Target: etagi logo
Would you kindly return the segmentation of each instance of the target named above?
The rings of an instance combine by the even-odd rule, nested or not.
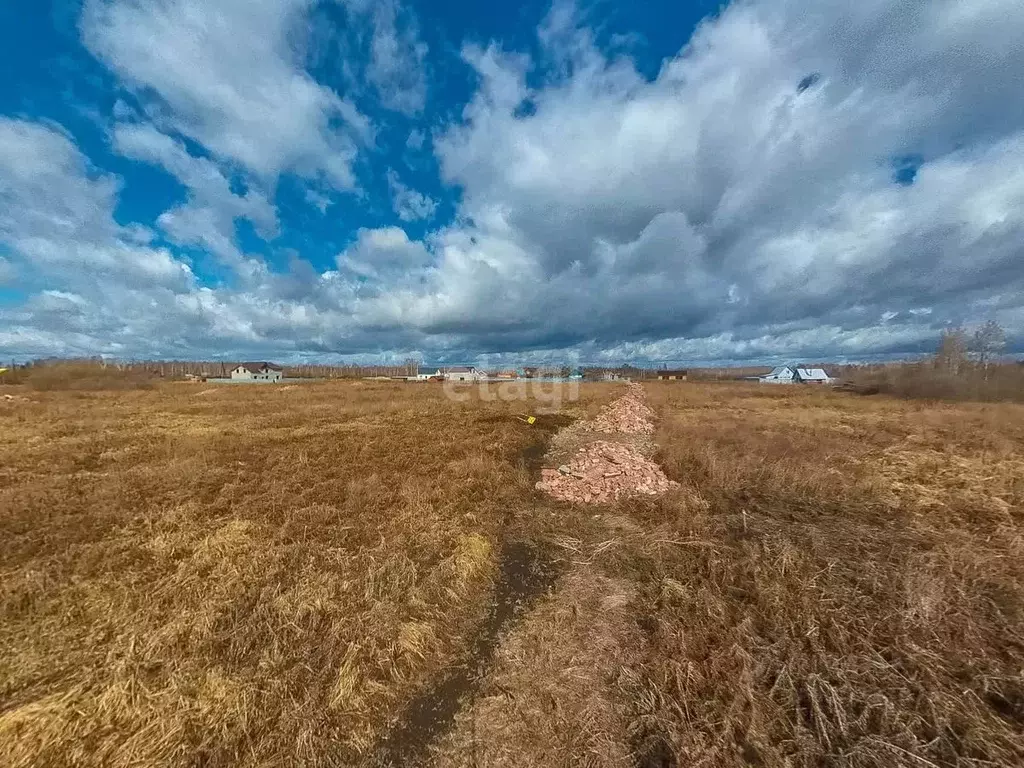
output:
[[[560,369],[540,369],[533,370],[530,377],[510,379],[488,378],[485,374],[474,372],[471,376],[464,373],[444,378],[443,389],[446,397],[456,402],[466,402],[477,398],[483,402],[504,401],[528,401],[536,404],[538,410],[557,410],[566,402],[574,402],[579,399],[580,381],[574,377],[562,377]]]

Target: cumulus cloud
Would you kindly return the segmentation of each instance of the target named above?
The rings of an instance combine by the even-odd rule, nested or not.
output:
[[[177,178],[188,190],[188,198],[185,203],[161,214],[156,221],[172,240],[181,245],[200,246],[236,268],[245,261],[235,243],[235,220],[242,217],[250,220],[265,238],[272,238],[279,230],[276,210],[261,192],[251,188],[243,194],[233,192],[229,181],[217,164],[207,159],[192,156],[181,143],[145,124],[118,124],[113,131],[113,147],[125,156],[159,165]]]
[[[305,16],[313,0],[156,0],[144,4],[133,0],[86,0],[81,23],[83,40],[90,50],[135,91],[147,112],[159,124],[199,142],[217,157],[235,162],[270,182],[284,171],[312,178],[321,177],[338,190],[355,186],[352,166],[359,144],[372,139],[371,125],[352,103],[313,79],[303,67],[294,41],[304,33]]]
[[[58,127],[0,117],[0,239],[22,263],[23,268],[73,283],[128,282],[138,286],[172,290],[185,290],[193,280],[189,266],[176,260],[168,250],[139,246],[140,231],[120,226],[112,217],[119,186],[117,180],[92,168],[69,137]]]
[[[408,222],[432,218],[437,210],[437,201],[403,184],[398,175],[393,169],[388,169],[386,177],[391,196],[393,210],[403,222]]]
[[[22,349],[54,343],[54,327],[67,327],[66,346],[154,354],[254,349],[282,355],[420,351],[449,359],[528,352],[536,359],[572,354],[585,361],[811,358],[925,350],[945,323],[995,319],[1024,340],[1024,102],[1016,96],[1024,74],[1024,8],[1008,0],[820,2],[746,0],[703,22],[683,49],[665,60],[655,78],[646,78],[620,46],[603,51],[569,4],[558,3],[538,28],[535,54],[505,50],[497,43],[465,46],[462,57],[478,84],[457,120],[430,130],[443,181],[458,192],[454,219],[417,242],[399,227],[365,228],[322,274],[299,254],[284,275],[257,268],[238,289],[201,287],[181,259],[149,244],[153,233],[114,222],[118,180],[89,166],[67,136],[56,127],[16,121],[0,122],[0,234],[15,270],[46,270],[53,283],[19,309],[6,312],[0,346]],[[264,179],[286,171],[312,179],[312,204],[328,189],[351,186],[353,153],[371,131],[349,105],[302,70],[290,44],[311,2],[89,0],[82,25],[88,46],[135,89],[150,127],[128,108],[113,136],[120,152],[165,167],[189,189],[187,202],[157,221],[173,242],[200,246],[229,260],[242,258],[227,234],[239,218],[270,234],[280,225],[264,185],[232,186],[232,167]],[[397,6],[345,0],[352,18],[371,19],[365,76],[387,108],[412,115],[423,109],[425,58],[413,24]],[[437,202],[410,188],[395,169],[385,173],[395,212],[409,222],[436,216]],[[212,158],[196,156],[177,135],[202,143]],[[407,149],[423,145],[426,126],[409,133]],[[105,280],[75,276],[73,264],[93,275],[111,275]]]
[[[846,3],[819,3],[809,15],[802,3],[736,3],[698,29],[689,44],[648,83],[627,58],[607,58],[560,4],[541,28],[539,38],[555,78],[528,88],[529,59],[497,48],[467,48],[464,55],[481,82],[464,118],[435,142],[445,178],[463,188],[462,218],[474,224],[449,233],[438,281],[464,296],[459,306],[438,295],[424,312],[439,326],[449,327],[465,306],[477,307],[503,290],[507,300],[492,307],[489,325],[503,317],[509,343],[572,344],[598,338],[608,344],[642,338],[718,338],[722,355],[743,351],[743,342],[798,322],[823,329],[835,322],[863,324],[887,310],[932,305],[931,325],[984,310],[977,302],[994,293],[1022,295],[1024,276],[1013,243],[1022,233],[1020,198],[1024,176],[1024,116],[1018,103],[999,111],[992,94],[1006,99],[1024,72],[1024,40],[1019,29],[1023,11],[996,0],[978,0],[966,16],[958,3],[905,4],[878,0],[850,12]],[[924,158],[915,182],[907,188],[894,183],[889,159],[910,152]],[[878,348],[879,340],[866,333],[856,338],[865,351]],[[1018,330],[1023,325],[1019,306],[1003,315]],[[986,54],[971,60],[948,51],[975,50],[982,44]],[[833,339],[822,329],[820,353],[827,354]],[[802,91],[800,85],[811,72],[819,75]]]
[[[297,259],[288,274],[278,275],[256,268],[250,278],[234,288],[200,286],[187,262],[167,249],[148,246],[152,234],[140,226],[123,227],[114,218],[120,189],[119,180],[92,166],[60,126],[0,118],[0,247],[11,255],[2,261],[3,270],[45,286],[19,304],[0,308],[0,348],[10,355],[110,355],[124,357],[205,357],[247,353],[274,353],[284,358],[313,353],[359,354],[411,345],[418,335],[411,331],[377,332],[378,319],[388,319],[373,303],[362,307],[360,291],[380,291],[381,280],[394,278],[429,259],[423,245],[409,241],[402,230],[367,231],[347,255],[348,273],[333,270],[319,274]],[[149,133],[121,136],[140,155],[145,147],[201,192],[205,183],[221,184],[215,171],[184,152],[183,148]]]

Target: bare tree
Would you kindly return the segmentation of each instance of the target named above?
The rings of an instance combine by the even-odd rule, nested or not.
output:
[[[951,327],[945,329],[942,333],[935,361],[936,367],[954,376],[959,375],[964,368],[967,358],[968,341],[966,332],[960,327]]]
[[[994,358],[996,358],[1005,346],[1006,340],[1005,331],[995,320],[990,320],[976,330],[971,340],[970,349],[978,363],[983,367],[987,380],[989,367]]]

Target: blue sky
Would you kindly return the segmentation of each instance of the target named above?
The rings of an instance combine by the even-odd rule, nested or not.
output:
[[[148,357],[471,361],[696,362],[867,357],[928,351],[945,325],[997,319],[1008,330],[1013,351],[1024,344],[1024,104],[1024,8],[1009,0],[818,2],[751,0],[739,3],[485,3],[382,0],[15,0],[0,7],[0,353],[6,359],[64,354]]]

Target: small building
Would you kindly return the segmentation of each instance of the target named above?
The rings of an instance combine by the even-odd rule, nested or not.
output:
[[[795,369],[788,366],[780,366],[773,369],[769,374],[757,378],[761,383],[784,384],[790,384],[794,383],[795,375]]]
[[[282,367],[272,363],[262,361],[260,362],[248,362],[242,363],[232,370],[230,376],[232,380],[243,381],[261,381],[276,382],[280,381],[283,375],[283,371]]]
[[[443,373],[448,381],[468,382],[478,381],[479,375],[474,366],[455,366],[446,369]]]
[[[825,370],[820,368],[797,368],[795,372],[795,379],[800,383],[824,385],[832,383],[833,379],[829,377]]]
[[[427,367],[419,367],[415,376],[408,377],[409,380],[414,381],[425,381],[436,380],[442,378],[442,373],[439,368]]]
[[[666,381],[686,381],[687,379],[688,371],[683,369],[661,369],[656,371],[656,376],[657,380]]]

